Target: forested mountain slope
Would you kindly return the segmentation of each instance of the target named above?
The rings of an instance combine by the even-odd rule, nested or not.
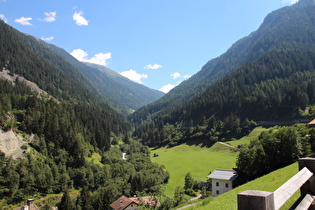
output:
[[[176,115],[174,111],[174,120],[179,119],[185,121],[192,119],[195,123],[199,123],[204,116],[207,119],[213,116],[220,118],[226,117],[232,113],[243,119],[246,117],[257,121],[266,120],[289,120],[297,116],[299,109],[304,110],[306,107],[315,103],[315,48],[293,48],[295,49],[278,50],[274,50],[267,53],[260,57],[257,61],[245,64],[240,68],[212,86],[194,100],[190,102],[177,111]]]
[[[246,47],[252,49],[251,53],[243,56],[252,57],[251,61],[245,63],[234,71],[212,85],[194,99],[180,105],[172,110],[163,111],[153,116],[152,122],[139,127],[134,131],[134,136],[142,140],[144,144],[155,145],[175,145],[188,140],[202,139],[210,144],[219,140],[223,141],[230,138],[237,138],[246,134],[251,127],[256,126],[254,121],[271,120],[290,120],[300,117],[300,110],[304,111],[306,107],[314,105],[315,81],[315,3],[301,0],[298,4],[278,10],[268,15],[259,30],[250,35],[248,39],[257,36],[256,41]],[[152,104],[132,116],[135,121],[140,122],[150,116],[149,112],[142,112],[146,109],[158,108]]]
[[[12,210],[10,204],[16,204],[22,201],[27,197],[38,198],[52,193],[57,194],[63,192],[66,196],[69,189],[82,189],[76,203],[67,209],[110,209],[109,204],[122,195],[130,196],[137,193],[146,194],[157,194],[162,191],[161,185],[168,180],[169,174],[165,168],[151,162],[149,148],[130,138],[128,134],[132,129],[132,124],[105,102],[109,100],[102,94],[76,69],[61,56],[47,48],[36,39],[28,35],[23,34],[1,21],[0,22],[0,69],[3,74],[0,79],[0,133],[8,132],[19,134],[23,139],[21,149],[24,151],[21,158],[13,159],[0,150],[0,205]],[[99,161],[95,163],[89,160],[95,154],[100,156]],[[128,160],[122,160],[122,151],[127,153]],[[33,91],[30,87],[30,83],[34,83],[35,88],[42,91]],[[48,203],[44,208],[48,209],[57,202],[52,204]],[[113,148],[111,143],[114,138],[117,145]],[[62,205],[62,201],[59,209],[65,209]]]
[[[121,110],[125,113],[130,113],[130,111],[137,110],[141,107],[146,105],[155,101],[164,95],[163,93],[159,91],[153,90],[144,86],[134,82],[122,76],[116,72],[105,67],[94,64],[84,63],[80,62],[64,50],[54,45],[45,42],[40,40],[41,43],[46,46],[53,51],[60,55],[66,60],[75,68],[85,76],[89,81],[100,93],[104,94],[108,98],[108,102],[113,106]]]
[[[10,117],[5,116],[5,111],[10,112],[11,109],[24,110],[30,110],[17,116],[17,119],[25,117],[28,119],[28,123],[35,123],[34,127],[30,125],[25,128],[35,133],[49,132],[44,129],[46,123],[54,123],[47,119],[48,115],[45,112],[53,111],[55,106],[62,112],[54,111],[55,116],[65,112],[64,117],[55,119],[60,122],[64,118],[70,117],[68,120],[76,125],[75,121],[79,120],[81,125],[86,127],[82,131],[89,142],[101,149],[109,150],[110,144],[109,139],[110,131],[115,130],[117,134],[130,127],[129,123],[106,103],[106,97],[93,87],[87,79],[60,56],[39,43],[37,39],[19,32],[11,27],[0,21],[0,37],[1,41],[0,54],[0,65],[1,69],[9,70],[12,75],[17,74],[36,84],[50,95],[56,98],[61,104],[51,105],[47,108],[44,108],[46,103],[51,102],[38,100],[34,97],[29,98],[28,88],[22,91],[23,83],[17,84],[13,88],[9,82],[1,81],[2,85],[2,89],[1,93],[4,97],[2,105],[3,111],[2,121],[10,120]],[[56,130],[61,123],[57,126],[52,126]],[[70,120],[71,116],[76,119]],[[69,125],[61,128],[66,129]],[[27,102],[29,100],[34,102]],[[27,115],[34,115],[31,117]],[[92,134],[89,133],[93,130]]]
[[[226,75],[234,71],[246,63],[254,61],[267,52],[277,48],[282,49],[293,48],[296,46],[305,46],[314,47],[314,2],[309,0],[300,0],[298,3],[289,7],[285,7],[271,13],[266,17],[259,29],[232,45],[228,51],[219,57],[211,60],[195,75],[181,84],[159,100],[154,103],[142,108],[131,117],[134,122],[139,123],[143,120],[149,119],[158,115],[163,115],[168,113],[202,93],[209,87],[221,79]]]

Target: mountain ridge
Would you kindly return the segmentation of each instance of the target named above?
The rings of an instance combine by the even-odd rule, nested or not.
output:
[[[139,108],[155,101],[164,95],[161,91],[154,90],[140,84],[134,82],[122,76],[116,72],[104,66],[89,63],[81,62],[76,59],[71,55],[63,49],[59,47],[41,40],[39,41],[50,49],[64,58],[75,68],[80,71],[98,91],[106,96],[108,101],[114,109],[121,110],[125,114],[129,114],[135,110],[139,109]]]
[[[311,25],[315,22],[314,17],[312,14],[312,9],[314,9],[314,4],[308,0],[302,0],[297,4],[281,8],[268,14],[259,28],[247,36],[237,41],[224,53],[220,56],[209,61],[204,65],[200,71],[176,87],[163,97],[157,101],[139,110],[133,115],[130,117],[135,123],[139,123],[145,120],[156,116],[165,115],[183,104],[188,102],[203,92],[217,81],[240,67],[247,62],[251,62],[259,58],[264,53],[276,47],[283,48],[287,48],[286,44],[291,42],[291,45],[296,45],[315,46],[313,39],[314,39],[313,35],[303,39],[299,39],[299,35],[306,27],[302,30],[299,19],[305,19],[307,24]],[[309,33],[310,34],[315,33],[315,29],[313,27]],[[292,42],[292,37],[297,37],[297,39]],[[297,17],[297,19],[293,19],[292,16]],[[290,34],[286,32],[290,30]]]

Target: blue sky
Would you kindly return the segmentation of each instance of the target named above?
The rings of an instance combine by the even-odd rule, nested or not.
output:
[[[118,72],[134,81],[154,89],[166,92],[199,71],[206,62],[224,53],[234,42],[258,29],[265,16],[272,11],[297,2],[297,0],[167,0],[81,0],[74,1],[64,0],[0,0],[0,19],[22,32],[27,33],[63,48],[79,60],[92,62],[104,65],[113,70]]]

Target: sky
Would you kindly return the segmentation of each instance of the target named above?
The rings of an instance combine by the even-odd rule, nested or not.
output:
[[[0,19],[20,31],[42,39],[65,50],[79,60],[100,64],[105,66],[136,82],[146,86],[166,93],[173,88],[199,71],[210,60],[219,56],[228,50],[234,42],[248,35],[259,28],[267,14],[282,7],[292,5],[299,0],[88,0],[27,0],[0,0]]]

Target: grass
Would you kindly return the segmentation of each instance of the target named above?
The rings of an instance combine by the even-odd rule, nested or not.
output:
[[[251,140],[253,140],[257,138],[261,133],[261,132],[270,130],[270,128],[266,128],[259,126],[261,127],[257,127],[250,132],[250,134],[238,140],[230,141],[225,143],[231,144],[229,145],[236,147],[239,145],[249,144]]]
[[[264,176],[252,181],[238,187],[230,191],[215,198],[209,198],[204,200],[202,204],[189,208],[190,209],[196,209],[200,210],[213,209],[228,210],[237,209],[237,194],[244,191],[249,190],[256,190],[273,192],[298,172],[298,167],[297,162],[286,167],[280,169],[276,171],[270,173]],[[289,209],[290,207],[299,196],[298,192],[292,196],[290,199],[281,209]]]
[[[165,185],[165,189],[164,193],[168,196],[173,197],[176,186],[184,186],[184,179],[187,173],[190,172],[194,179],[206,181],[206,177],[210,174],[208,173],[218,168],[223,169],[232,169],[235,165],[235,161],[237,156],[236,152],[231,150],[223,145],[218,145],[217,144],[210,148],[203,148],[199,146],[190,146],[185,144],[181,145],[171,148],[167,149],[168,148],[151,149],[152,161],[164,165],[170,174],[170,178],[168,184]],[[159,157],[153,157],[153,153],[159,153]]]
[[[100,162],[101,160],[101,155],[97,153],[93,152],[91,157],[87,157],[86,160],[93,163],[97,165],[103,166],[104,165]]]
[[[46,196],[40,197],[35,196],[30,198],[34,199],[34,204],[38,206],[36,207],[42,207],[46,205],[47,204],[54,206],[56,206],[60,201],[63,195],[63,193],[58,193],[60,194],[47,194]],[[3,206],[1,209],[2,202],[5,200],[0,200],[0,209],[6,210],[10,210],[15,209],[13,210],[21,209],[21,205],[22,206],[26,205],[26,198],[25,201],[23,201],[18,204],[13,205],[9,205]],[[78,190],[72,189],[69,193],[73,201],[80,193],[80,191]]]
[[[169,172],[170,176],[169,183],[165,185],[165,189],[164,193],[168,196],[173,197],[176,186],[184,186],[184,179],[187,173],[190,172],[195,180],[201,180],[205,181],[210,172],[216,169],[232,169],[235,165],[236,159],[238,154],[237,150],[231,148],[221,144],[217,143],[209,148],[200,146],[203,144],[198,145],[194,145],[190,146],[186,144],[184,144],[171,148],[167,148],[151,149],[152,161],[164,165]],[[232,146],[236,147],[240,144],[249,144],[250,141],[258,137],[262,131],[267,131],[271,128],[256,127],[249,135],[242,138],[238,140],[226,142],[224,142]],[[153,157],[153,153],[159,153],[159,157]]]

